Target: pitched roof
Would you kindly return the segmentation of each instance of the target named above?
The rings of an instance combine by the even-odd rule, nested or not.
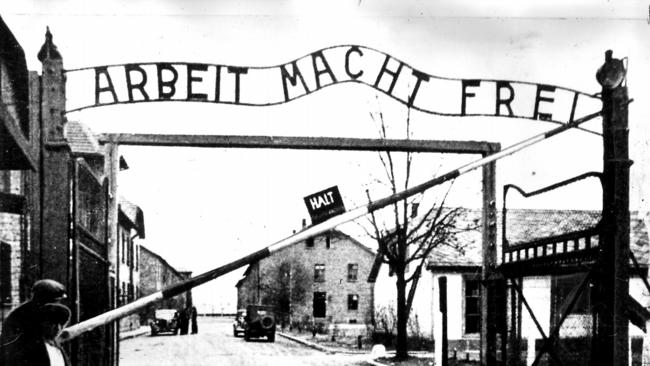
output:
[[[120,197],[119,204],[119,213],[123,214],[125,218],[129,221],[132,226],[137,232],[140,238],[143,239],[145,238],[144,215],[141,208],[122,197]]]
[[[316,238],[327,235],[331,235],[340,239],[345,239],[353,244],[354,244],[375,257],[375,252],[355,239],[348,235],[336,229],[332,229],[323,233],[312,236]],[[243,275],[241,279],[237,282],[236,287],[239,287],[243,281],[250,272],[252,270],[252,266],[258,262],[254,262],[256,263],[249,264]],[[286,247],[279,250],[276,254],[281,251],[293,246],[303,243],[304,244],[305,240],[303,240],[290,245]],[[302,229],[305,230],[306,228]]]
[[[509,209],[506,215],[506,238],[511,245],[534,239],[580,230],[595,226],[600,219],[600,211],[578,210],[548,210],[526,209]],[[480,266],[482,261],[482,235],[479,229],[458,234],[458,241],[464,249],[459,251],[449,246],[444,245],[434,249],[429,257],[428,267]],[[636,212],[631,212],[630,227],[630,249],[642,266],[648,266],[650,253],[649,229],[647,215]],[[465,215],[459,218],[459,225],[468,224],[481,221],[481,210],[467,210]],[[499,212],[497,222],[497,246],[501,247],[503,222],[501,213]]]
[[[177,277],[182,278],[183,278],[183,276],[179,270],[178,270],[174,267],[165,259],[162,256],[143,245],[141,243],[140,248],[140,250],[143,250],[151,256],[155,258],[164,266],[172,271]]]
[[[71,149],[72,153],[78,154],[103,155],[97,139],[88,126],[80,122],[74,121],[69,121],[65,124],[64,131],[64,135]]]

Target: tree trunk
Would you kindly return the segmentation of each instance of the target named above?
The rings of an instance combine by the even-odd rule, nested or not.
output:
[[[401,360],[408,358],[407,329],[408,314],[406,300],[406,286],[404,268],[399,268],[396,272],[397,282],[396,280],[397,294],[397,333],[396,354],[396,359]]]

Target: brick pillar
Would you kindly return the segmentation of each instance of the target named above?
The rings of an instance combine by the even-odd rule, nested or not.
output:
[[[53,43],[52,36],[48,27],[45,37],[45,41],[38,54],[38,59],[42,62],[41,92],[42,163],[40,167],[42,184],[42,208],[41,212],[42,234],[40,244],[40,257],[38,261],[41,269],[39,277],[54,279],[66,285],[72,301],[74,297],[70,281],[71,270],[69,260],[69,256],[71,187],[70,150],[64,138],[63,131],[65,120],[65,81],[62,57]]]

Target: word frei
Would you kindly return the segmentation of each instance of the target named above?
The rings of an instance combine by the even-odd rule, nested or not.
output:
[[[322,49],[281,65],[266,67],[248,67],[213,64],[156,62],[94,67],[67,71],[68,83],[94,84],[94,100],[84,100],[69,106],[68,112],[111,104],[171,101],[185,101],[257,106],[275,105],[288,102],[337,84],[360,83],[375,89],[412,108],[431,114],[455,116],[496,116],[522,118],[565,123],[600,109],[600,100],[589,94],[566,88],[551,85],[502,80],[444,78],[425,73],[385,53],[364,46],[348,45]]]

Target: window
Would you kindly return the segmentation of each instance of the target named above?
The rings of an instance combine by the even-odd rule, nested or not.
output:
[[[570,299],[579,290],[579,286],[584,276],[583,272],[580,274],[566,275],[553,277],[552,284],[553,313],[558,317],[565,312],[564,308],[568,306]],[[589,288],[585,287],[578,297],[571,311],[571,314],[590,314],[590,303]]]
[[[121,244],[121,262],[124,263],[125,263],[126,254],[126,237],[124,229],[122,228],[120,236]]]
[[[0,192],[5,193],[11,193],[11,171],[7,170],[2,170],[4,171],[0,171]]]
[[[128,254],[127,263],[129,267],[133,267],[134,257],[134,245],[132,240],[129,240],[127,244],[128,246]]]
[[[480,302],[481,297],[480,290],[480,280],[477,278],[465,278],[465,292],[464,296],[465,304],[465,333],[467,334],[480,332],[481,321]]]
[[[348,310],[358,310],[358,308],[359,296],[356,294],[349,294],[348,297]]]
[[[312,237],[307,239],[306,240],[306,247],[309,248],[313,248],[314,246],[314,238]]]
[[[314,269],[314,281],[317,282],[324,282],[325,280],[325,264],[315,264]]]
[[[137,271],[139,270],[139,252],[140,250],[139,245],[134,245],[134,270]]]
[[[330,249],[331,245],[331,240],[330,235],[326,235],[325,240],[326,245],[326,249]]]
[[[348,282],[353,282],[357,281],[358,273],[358,264],[356,263],[349,263],[348,266],[348,271],[347,278]]]
[[[326,317],[326,292],[314,292],[313,303],[313,317],[316,318],[322,318]]]
[[[12,302],[11,289],[11,247],[8,243],[0,242],[0,302],[4,304],[9,304]]]

